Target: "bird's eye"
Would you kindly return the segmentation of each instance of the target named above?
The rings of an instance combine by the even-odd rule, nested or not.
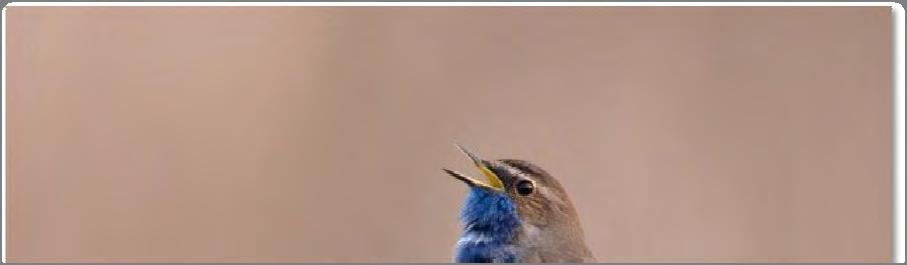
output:
[[[526,180],[522,180],[518,182],[516,187],[518,194],[525,196],[531,194],[534,190],[534,184],[530,181]]]

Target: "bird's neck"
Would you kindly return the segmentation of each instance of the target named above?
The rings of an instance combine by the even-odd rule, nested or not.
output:
[[[520,224],[520,220],[515,206],[512,200],[505,194],[486,190],[478,188],[471,188],[461,213],[461,220],[464,226],[464,232],[468,232],[504,236],[513,235]]]
[[[461,218],[464,228],[463,233],[458,244],[458,255],[457,262],[495,262],[508,261],[512,262],[518,257],[513,246],[517,237],[517,233],[520,226],[520,220],[513,202],[505,194],[476,188],[471,188],[461,213]]]

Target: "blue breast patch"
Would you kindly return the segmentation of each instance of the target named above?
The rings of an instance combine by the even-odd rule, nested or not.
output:
[[[470,186],[469,191],[461,213],[461,219],[464,229],[456,248],[455,262],[464,263],[503,262],[518,262],[519,250],[514,244],[517,229],[521,223],[512,200],[503,193]]]

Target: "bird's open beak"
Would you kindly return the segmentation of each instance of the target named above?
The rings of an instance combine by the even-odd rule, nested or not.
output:
[[[482,174],[486,176],[488,180],[488,183],[483,183],[473,178],[461,173],[452,170],[444,169],[445,172],[458,179],[466,183],[467,185],[481,187],[497,191],[503,191],[503,183],[499,177],[491,170],[486,162],[456,143],[455,145],[458,149],[469,157]]]

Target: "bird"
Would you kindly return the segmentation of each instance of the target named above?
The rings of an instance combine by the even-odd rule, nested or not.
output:
[[[468,192],[460,213],[462,232],[456,244],[454,252],[454,262],[461,263],[573,263],[598,262],[586,244],[583,230],[576,210],[563,187],[554,177],[538,166],[524,160],[513,159],[483,160],[458,144],[454,145],[467,156],[488,182],[483,182],[474,177],[452,170],[443,168],[444,172],[468,185]]]

